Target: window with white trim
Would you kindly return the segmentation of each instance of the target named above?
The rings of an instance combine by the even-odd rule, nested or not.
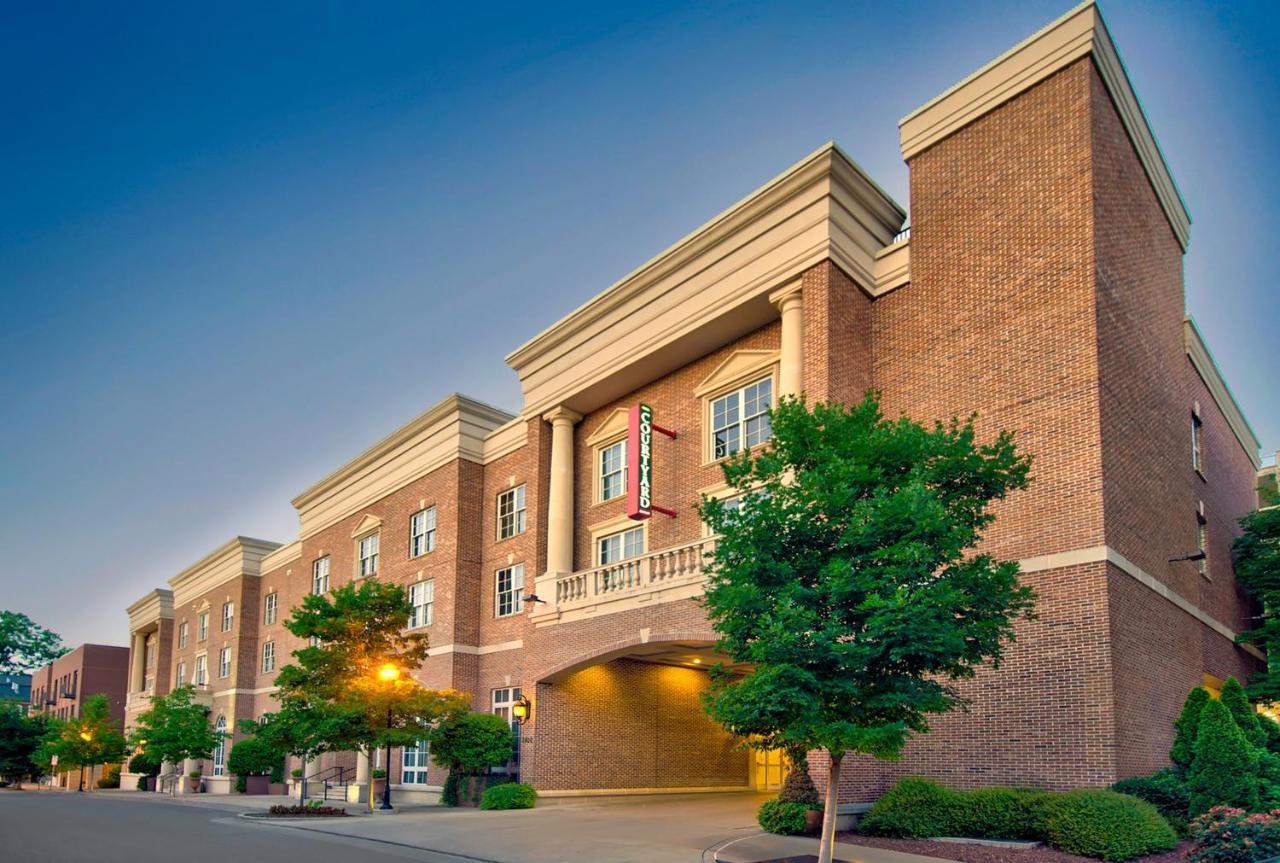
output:
[[[1203,515],[1197,514],[1196,532],[1197,538],[1197,548],[1199,553],[1203,556],[1197,561],[1199,572],[1202,576],[1208,576],[1207,545],[1207,522]]]
[[[1203,422],[1199,415],[1193,412],[1191,418],[1191,453],[1193,470],[1204,473],[1202,442],[1203,438]]]
[[[330,579],[330,557],[326,555],[313,561],[313,576],[312,593],[316,595],[321,595],[328,592]]]
[[[516,614],[523,611],[524,572],[524,564],[518,564],[496,571],[495,612],[495,617],[504,617]]]
[[[526,486],[522,484],[499,494],[497,498],[497,539],[502,540],[521,534],[525,531],[526,523]]]
[[[184,685],[186,681],[186,666],[185,662],[181,661],[177,664],[176,671],[175,687],[180,687]]]
[[[359,540],[358,567],[358,577],[365,577],[375,574],[377,570],[379,546],[379,533],[376,532]]]
[[[269,625],[275,623],[277,619],[278,609],[278,597],[277,593],[273,592],[267,595],[264,600],[264,623]]]
[[[223,776],[225,772],[226,752],[226,734],[227,724],[225,716],[220,715],[216,721],[214,731],[219,735],[217,744],[214,749],[212,757],[213,763],[213,776]]]
[[[434,591],[434,579],[429,579],[409,586],[409,599],[412,607],[412,611],[407,627],[412,628],[431,625],[433,617]]]
[[[209,625],[209,612],[200,612],[198,618],[197,639],[200,643],[207,640]]]
[[[229,677],[231,669],[231,649],[228,647],[222,647],[219,653],[219,678],[225,678]]]
[[[434,550],[436,541],[436,508],[433,506],[412,515],[410,523],[410,557],[416,557]]]
[[[273,641],[267,641],[263,643],[262,662],[262,673],[268,673],[274,671],[275,667],[275,645]]]
[[[518,764],[520,756],[520,727],[513,714],[512,707],[521,698],[521,687],[506,687],[492,690],[491,695],[492,712],[506,720],[513,731],[513,752],[510,760]],[[503,772],[506,768],[506,764],[498,767],[493,768],[492,772]]]
[[[767,377],[711,401],[710,424],[712,458],[719,459],[733,454],[744,448],[748,449],[771,439],[771,426],[768,414],[772,400],[772,378]]]
[[[597,544],[597,565],[604,565],[639,556],[644,553],[644,527],[636,527],[608,535],[599,538]]]
[[[408,785],[428,785],[429,748],[427,739],[422,739],[409,746],[405,746],[402,750],[402,766],[401,783]]]
[[[234,602],[225,602],[222,607],[221,631],[227,632],[232,630],[234,618]]]
[[[178,648],[186,648],[188,641],[188,632],[189,630],[188,623],[184,621],[180,624],[178,634]]]
[[[195,663],[193,683],[198,686],[207,684],[207,668],[206,670],[207,659],[206,655],[202,654],[195,657]]]
[[[607,501],[625,494],[626,490],[626,438],[599,449],[598,465],[600,501]]]

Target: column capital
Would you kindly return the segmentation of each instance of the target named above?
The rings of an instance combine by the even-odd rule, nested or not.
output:
[[[570,426],[579,422],[583,419],[582,415],[562,405],[560,405],[550,410],[543,414],[543,419],[553,424],[553,426],[566,424]]]
[[[768,294],[768,301],[782,312],[786,311],[791,307],[803,301],[802,282],[797,279]]]

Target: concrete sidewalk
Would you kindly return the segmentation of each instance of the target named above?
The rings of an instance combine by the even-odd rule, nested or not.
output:
[[[756,835],[730,840],[704,854],[702,863],[754,863],[758,861],[817,854],[819,843],[816,838],[779,836],[760,832]],[[836,843],[834,854],[835,859],[847,863],[952,863],[936,858],[878,848],[841,843]]]

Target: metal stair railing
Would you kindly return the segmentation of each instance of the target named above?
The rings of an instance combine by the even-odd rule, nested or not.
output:
[[[345,802],[347,798],[347,788],[351,780],[347,778],[348,768],[340,765],[336,765],[319,771],[306,778],[306,782],[321,781],[323,786],[322,799],[326,801],[330,799],[329,794],[332,789],[342,788],[342,795],[340,799]]]

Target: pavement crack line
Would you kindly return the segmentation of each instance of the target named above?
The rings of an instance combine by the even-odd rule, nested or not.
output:
[[[297,830],[308,833],[318,833],[355,841],[363,841],[448,857],[473,863],[520,863],[520,861],[506,861],[472,855],[459,852],[439,850],[387,839],[357,835],[305,826],[281,823],[265,823],[261,820],[247,819],[236,819],[243,823],[252,823],[262,827]]]

